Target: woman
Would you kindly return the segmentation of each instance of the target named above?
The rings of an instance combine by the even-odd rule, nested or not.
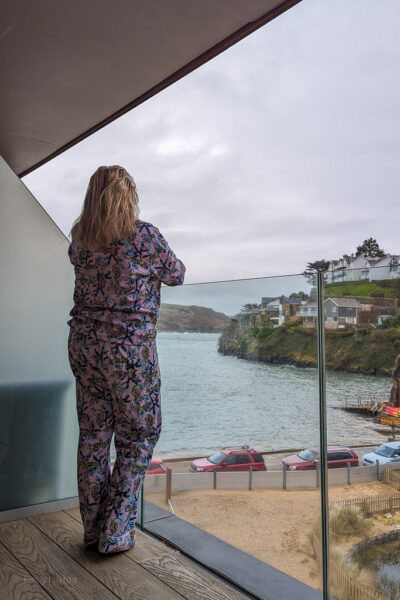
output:
[[[138,498],[148,465],[161,431],[160,378],[156,345],[156,325],[159,313],[161,282],[171,286],[183,284],[185,266],[175,255],[157,228],[138,219],[138,198],[134,181],[124,168],[117,166],[98,168],[90,180],[81,214],[71,229],[72,240],[68,252],[75,271],[74,306],[70,313],[68,346],[70,365],[76,379],[76,403],[79,426],[77,469],[80,510],[84,528],[84,546],[98,549],[103,554],[125,551],[134,545]],[[113,432],[117,457],[111,474],[110,469],[110,445]]]

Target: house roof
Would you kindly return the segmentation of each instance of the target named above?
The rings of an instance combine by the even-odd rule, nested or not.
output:
[[[280,297],[278,296],[274,296],[276,297],[262,297],[261,303],[263,304],[267,304],[273,301],[280,300]]]
[[[301,299],[296,297],[290,296],[291,297],[281,296],[280,300],[282,304],[293,304],[298,305],[296,304],[301,304]]]
[[[399,255],[395,255],[387,254],[387,255],[380,259],[379,258],[379,262],[375,264],[376,267],[387,266],[397,263],[399,259]]]
[[[116,0],[112,3],[102,0],[96,2],[40,0],[31,1],[3,0],[1,29],[2,57],[0,68],[2,95],[0,146],[1,154],[16,173],[23,176],[117,118],[195,69],[296,4],[302,0],[203,0],[199,1],[177,0]]]
[[[330,297],[325,299],[325,302],[329,300],[331,300],[338,306],[350,308],[363,308],[362,304],[361,304],[356,300],[353,298],[338,298]]]

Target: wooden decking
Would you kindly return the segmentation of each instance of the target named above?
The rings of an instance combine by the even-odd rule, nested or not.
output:
[[[137,531],[137,541],[135,547],[127,552],[105,556],[94,550],[86,550],[82,543],[83,530],[78,508],[0,523],[0,600],[112,600],[121,599],[144,600],[245,600],[245,596],[222,582],[211,574],[182,556],[179,552],[156,540],[141,531]]]

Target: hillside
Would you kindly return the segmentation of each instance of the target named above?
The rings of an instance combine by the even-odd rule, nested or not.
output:
[[[190,306],[162,303],[160,309],[160,315],[157,326],[157,330],[161,332],[181,332],[186,331],[207,333],[216,332],[221,332],[227,325],[231,319],[221,312],[217,312],[210,308],[197,306]]]
[[[292,364],[304,367],[312,367],[317,365],[317,342],[315,329],[304,328],[299,320],[274,329],[265,325],[258,327],[241,327],[236,323],[231,323],[224,331],[219,339],[218,349],[221,353],[264,362],[282,364]],[[361,329],[352,329],[341,331],[326,331],[326,363],[328,369],[373,375],[390,376],[393,368],[396,356],[400,353],[400,330],[395,328],[375,329],[365,327]]]
[[[361,281],[329,284],[325,288],[325,297],[332,296],[337,297],[346,296],[380,298],[400,298],[400,279],[396,279],[394,280],[383,280],[378,283]]]

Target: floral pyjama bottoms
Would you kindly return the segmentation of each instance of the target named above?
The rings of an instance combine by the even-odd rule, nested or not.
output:
[[[134,545],[138,500],[148,465],[161,432],[160,377],[157,352],[155,339],[126,346],[122,344],[103,340],[93,340],[71,328],[68,343],[70,365],[76,380],[76,404],[79,426],[79,436],[77,458],[77,468],[79,503],[84,530],[84,546],[98,542],[97,548],[102,553],[123,551]],[[113,434],[116,451],[116,460],[111,473],[110,467],[110,445]]]

